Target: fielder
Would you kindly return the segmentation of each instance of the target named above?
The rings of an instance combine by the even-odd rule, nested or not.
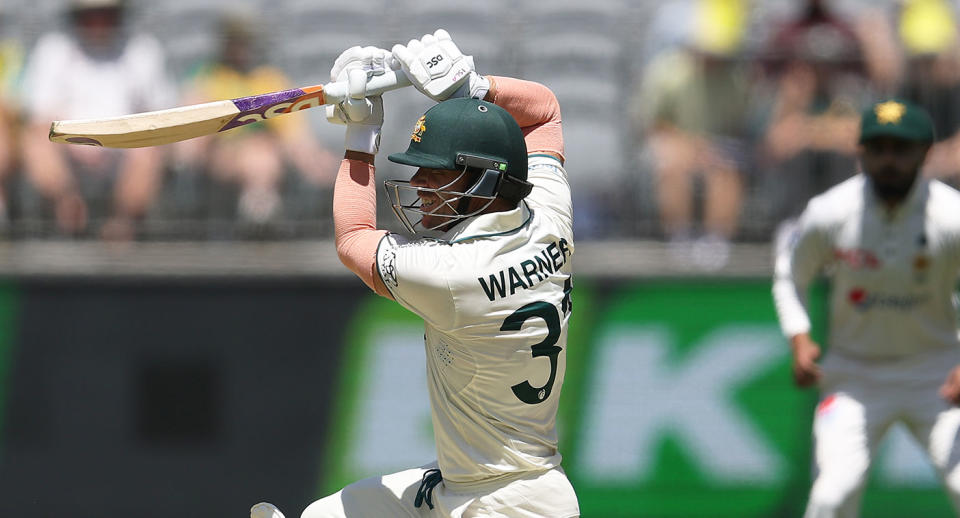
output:
[[[818,383],[823,395],[814,419],[815,453],[819,472],[811,491],[805,517],[857,517],[869,468],[881,439],[892,424],[900,421],[926,450],[944,482],[955,508],[960,510],[960,478],[958,436],[960,426],[960,348],[954,292],[960,270],[960,193],[938,181],[924,179],[918,174],[934,138],[931,118],[920,107],[893,100],[872,105],[862,116],[859,156],[863,172],[812,199],[801,217],[789,248],[778,255],[773,293],[781,326],[792,347],[794,380],[802,387]],[[820,346],[810,339],[810,322],[802,300],[813,277],[828,265],[833,271],[828,353],[819,366]]]
[[[438,459],[430,465],[357,482],[308,506],[302,518],[353,517],[538,517],[561,518],[580,516],[576,494],[560,466],[555,416],[565,372],[567,328],[571,307],[572,205],[569,185],[564,167],[560,111],[553,93],[542,85],[510,78],[478,75],[469,56],[463,56],[444,30],[386,51],[371,47],[347,49],[337,60],[330,76],[350,82],[351,98],[327,113],[346,123],[346,152],[336,181],[333,207],[337,250],[342,261],[379,295],[395,300],[424,319],[427,378]],[[407,150],[387,157],[393,162],[418,167],[409,182],[386,181],[394,211],[407,229],[432,236],[411,239],[377,229],[374,166],[383,114],[380,97],[363,98],[366,78],[400,66],[420,91],[439,102],[416,121]],[[250,511],[253,518],[283,516],[271,504],[259,504]]]

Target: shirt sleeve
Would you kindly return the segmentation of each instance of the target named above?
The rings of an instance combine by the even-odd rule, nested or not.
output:
[[[377,268],[382,280],[397,302],[422,318],[431,325],[442,330],[450,329],[454,326],[456,311],[448,280],[451,266],[449,245],[438,241],[423,239],[412,241],[394,234],[388,234],[381,239],[377,252]]]
[[[571,192],[568,176],[562,164],[555,157],[544,155],[530,155],[528,163],[528,181],[534,185],[531,192],[525,199],[533,210],[553,214],[562,219],[568,227],[572,228],[572,220],[573,214]]]
[[[526,199],[532,208],[556,214],[572,227],[572,206],[569,180],[562,163],[564,149],[562,131],[562,120],[558,101],[550,89],[539,83],[506,77],[490,76],[496,87],[496,94],[493,102],[507,110],[513,116],[524,133],[528,155],[528,181],[533,184],[533,189]]]
[[[782,332],[788,339],[798,334],[809,332],[811,327],[806,302],[809,284],[822,269],[829,259],[831,250],[825,230],[816,222],[817,204],[813,199],[794,228],[788,231],[783,243],[776,248],[773,294],[776,309]]]

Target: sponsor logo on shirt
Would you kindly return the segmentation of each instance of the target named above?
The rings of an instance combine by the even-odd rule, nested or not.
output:
[[[910,295],[869,292],[865,289],[860,287],[854,287],[848,293],[848,300],[858,311],[866,311],[872,309],[883,309],[903,311],[909,311],[926,301],[929,297],[925,294]]]
[[[381,260],[380,268],[382,280],[389,286],[396,287],[399,285],[396,274],[396,254],[395,250],[389,249],[384,254]]]
[[[816,411],[817,415],[822,415],[829,411],[833,406],[836,400],[836,394],[830,394],[823,399],[818,405]]]
[[[878,269],[882,264],[879,258],[870,250],[859,248],[861,249],[848,249],[850,250],[838,249],[834,249],[834,259],[841,262],[845,263],[853,269],[857,270],[862,269]]]
[[[926,282],[929,269],[932,260],[930,256],[925,252],[928,242],[927,238],[925,233],[921,233],[918,237],[917,242],[918,247],[921,249],[915,257],[912,264],[914,277],[915,282],[920,283]]]

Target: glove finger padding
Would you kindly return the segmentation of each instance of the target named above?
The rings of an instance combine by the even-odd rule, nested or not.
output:
[[[330,73],[332,81],[349,82],[348,93],[352,98],[364,100],[360,103],[352,101],[347,102],[349,114],[345,113],[342,105],[329,105],[325,107],[325,114],[328,121],[335,124],[346,124],[352,121],[362,121],[375,111],[372,102],[363,99],[366,93],[360,93],[359,88],[364,85],[357,83],[358,79],[354,78],[351,84],[350,79],[351,70],[362,70],[365,75],[365,81],[374,76],[380,75],[389,70],[400,70],[400,64],[392,55],[390,51],[371,46],[364,47],[354,46],[342,52],[335,61]]]
[[[438,45],[445,49],[451,57],[451,59],[455,61],[464,56],[460,50],[452,40],[448,32],[442,29],[438,29],[435,34],[435,39]],[[473,66],[472,57],[471,56],[470,67],[473,71]]]
[[[475,74],[472,65],[472,60],[467,60],[450,38],[447,32],[441,29],[432,34],[425,35],[421,40],[411,40],[407,46],[396,45],[392,48],[393,56],[416,88],[434,100],[439,101],[447,99]]]
[[[366,120],[372,113],[372,105],[370,101],[365,98],[366,88],[367,72],[359,68],[350,68],[346,70],[348,82],[348,97],[341,104],[342,110],[349,121],[356,122],[361,122]]]
[[[388,62],[393,58],[387,51],[373,47],[351,47],[338,57],[330,74],[337,81],[344,81],[348,83],[348,97],[336,106],[327,106],[325,110],[328,120],[335,123],[346,124],[345,141],[345,149],[376,155],[379,147],[380,132],[383,121],[382,100],[380,96],[366,97],[366,85],[370,77],[384,73]]]
[[[337,57],[333,66],[330,71],[330,81],[339,81],[341,75],[345,70],[348,64],[362,60],[362,48],[358,46],[348,48]]]
[[[416,39],[413,39],[408,42],[407,48],[413,53],[418,54],[423,51],[423,45],[420,40]]]
[[[366,72],[368,78],[382,74],[389,70],[397,70],[401,67],[393,57],[390,51],[371,46],[363,47],[355,46],[346,50],[338,56],[330,72],[331,81],[346,81],[345,71],[349,68],[360,68]]]

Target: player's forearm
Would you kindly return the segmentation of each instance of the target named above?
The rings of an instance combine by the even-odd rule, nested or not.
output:
[[[382,296],[390,297],[389,292],[379,277],[376,267],[376,255],[379,242],[387,232],[376,229],[376,200],[375,171],[372,155],[349,151],[341,162],[334,188],[333,213],[336,249],[341,262],[357,275],[369,287]]]
[[[810,332],[801,332],[793,335],[789,337],[789,341],[791,349],[795,351],[800,348],[806,346],[810,345],[813,341],[809,333]]]
[[[562,122],[559,104],[554,94],[545,86],[534,82],[499,76],[487,76],[492,85],[486,99],[504,108],[512,115],[523,130],[529,153],[542,152],[554,154],[562,159],[564,150],[562,132]]]

